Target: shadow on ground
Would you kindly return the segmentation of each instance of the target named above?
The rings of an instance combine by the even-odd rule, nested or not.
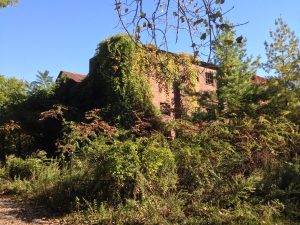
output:
[[[51,213],[50,211],[40,206],[36,206],[31,204],[27,204],[22,202],[16,201],[9,197],[4,196],[0,196],[0,225],[13,224],[23,225],[28,224],[32,225],[43,224],[63,224],[58,217],[59,215]]]

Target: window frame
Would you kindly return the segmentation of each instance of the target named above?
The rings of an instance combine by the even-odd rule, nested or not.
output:
[[[214,73],[212,72],[206,72],[205,75],[205,84],[207,85],[214,86]]]

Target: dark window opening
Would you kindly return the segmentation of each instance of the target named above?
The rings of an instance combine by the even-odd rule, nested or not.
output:
[[[212,76],[214,76],[212,72],[208,72],[204,75],[206,75],[206,85],[213,85],[214,81],[214,77]]]
[[[170,104],[166,103],[160,103],[160,110],[163,115],[169,115],[170,117],[171,113],[171,109]]]

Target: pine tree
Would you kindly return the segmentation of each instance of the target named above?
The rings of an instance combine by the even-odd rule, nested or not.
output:
[[[300,74],[300,60],[299,39],[283,20],[281,17],[275,21],[276,28],[275,32],[271,31],[270,36],[272,40],[272,43],[265,42],[267,61],[263,66],[267,72],[274,72],[277,76],[270,80],[269,85],[269,105],[268,107],[269,113],[279,116],[285,116],[300,124]]]
[[[267,58],[267,62],[264,65],[264,67],[267,72],[274,71],[278,76],[283,78],[286,80],[296,79],[295,75],[298,74],[299,76],[299,67],[300,57],[299,44],[299,40],[296,36],[294,31],[291,30],[281,17],[275,21],[276,28],[275,32],[270,31],[270,36],[274,42],[270,43],[265,42],[265,46]]]
[[[251,77],[255,74],[256,70],[255,64],[251,57],[247,57],[246,50],[246,41],[241,37],[235,38],[236,34],[234,30],[225,29],[219,36],[218,39],[214,44],[215,61],[219,68],[216,78],[218,87],[217,91],[218,105],[218,110],[220,114],[237,114],[242,113],[243,102],[247,92],[251,89]]]

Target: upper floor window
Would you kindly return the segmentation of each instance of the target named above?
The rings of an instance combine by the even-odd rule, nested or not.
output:
[[[206,81],[206,85],[213,85],[214,83],[214,74],[211,72],[207,72],[205,73]]]

